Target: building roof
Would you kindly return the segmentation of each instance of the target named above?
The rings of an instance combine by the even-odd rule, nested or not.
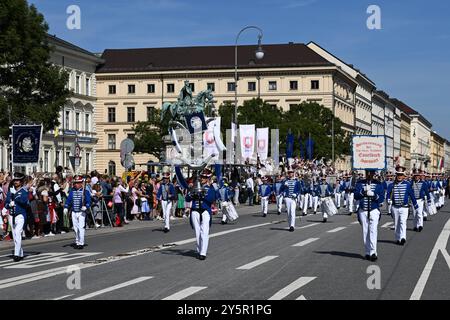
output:
[[[172,70],[187,70],[230,69],[235,67],[235,46],[200,46],[198,47],[147,48],[135,49],[106,49],[103,53],[102,57],[106,62],[98,68],[97,73],[145,72]],[[263,59],[257,60],[254,55],[257,45],[248,45],[238,46],[238,68],[300,67],[321,66],[335,66],[309,48],[304,44],[298,44],[290,43],[288,44],[270,44],[262,46],[265,54]]]
[[[391,100],[394,104],[397,107],[402,111],[409,115],[418,115],[419,113],[415,110],[414,109],[407,105],[403,102],[397,99],[391,99]]]
[[[53,35],[47,34],[48,39],[51,45],[52,44],[58,46],[81,53],[85,54],[94,58],[98,60],[100,60],[99,56],[91,52],[73,44],[60,38],[56,37],[56,35]]]

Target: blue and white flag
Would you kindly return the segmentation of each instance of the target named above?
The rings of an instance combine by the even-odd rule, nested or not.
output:
[[[12,160],[13,164],[19,164],[23,165],[28,164],[37,164],[39,161],[39,155],[40,147],[42,136],[42,125],[12,125]]]

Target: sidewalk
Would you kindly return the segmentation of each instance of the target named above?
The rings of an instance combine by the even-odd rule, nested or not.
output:
[[[151,221],[144,221],[134,220],[129,222],[129,224],[122,227],[115,227],[113,228],[108,226],[96,229],[94,228],[87,228],[85,235],[87,237],[94,235],[98,235],[122,232],[159,227],[163,228],[163,220],[155,220]],[[54,236],[42,237],[38,239],[26,239],[22,240],[22,245],[32,245],[43,244],[52,242],[65,241],[74,239],[74,232],[73,231],[63,234],[58,234]],[[245,215],[259,213],[260,211],[260,205],[255,205],[249,208],[248,204],[242,204],[236,207],[236,209],[240,215]],[[4,250],[14,248],[14,240],[5,240],[0,242],[0,250]],[[189,218],[173,218],[173,221],[171,218],[171,225],[176,225],[184,223],[189,223]],[[275,204],[270,204],[268,209],[275,208]],[[222,216],[217,214],[213,216],[214,219]]]

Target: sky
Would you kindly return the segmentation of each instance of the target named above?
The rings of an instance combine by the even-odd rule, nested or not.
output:
[[[447,96],[450,90],[450,0],[347,0],[343,1],[331,0],[128,0],[29,0],[44,16],[49,26],[49,32],[92,52],[101,52],[108,48],[130,48],[220,45],[234,45],[237,34],[244,26],[255,25],[263,30],[262,44],[299,43],[315,42],[347,63],[354,65],[376,83],[377,88],[404,102],[419,112],[433,124],[433,129],[450,141],[450,101]],[[78,5],[81,15],[81,28],[70,30],[65,23],[71,14],[66,12],[69,5]],[[381,29],[370,30],[367,26],[367,21],[373,13],[367,13],[369,5],[376,5],[380,8]],[[239,44],[257,44],[257,32],[249,29],[239,37]]]

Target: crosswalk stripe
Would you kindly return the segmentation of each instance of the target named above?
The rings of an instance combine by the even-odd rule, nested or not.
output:
[[[279,291],[274,295],[267,300],[281,300],[293,292],[304,286],[310,282],[317,278],[318,277],[301,277],[295,281]]]
[[[299,247],[304,246],[313,242],[320,239],[321,238],[309,238],[309,239],[302,241],[291,246],[295,247]]]
[[[247,264],[237,268],[235,269],[239,270],[249,270],[262,264],[272,260],[278,257],[279,256],[267,256],[262,258]]]
[[[114,286],[97,291],[74,299],[72,300],[85,300],[102,294],[116,290],[122,288],[135,284],[136,284],[150,279],[154,277],[140,277],[133,280],[128,281]]]
[[[346,227],[340,227],[327,231],[329,233],[335,233],[340,231],[346,229]]]
[[[198,292],[207,288],[208,287],[201,287],[194,286],[187,288],[180,291],[161,300],[181,300]]]

